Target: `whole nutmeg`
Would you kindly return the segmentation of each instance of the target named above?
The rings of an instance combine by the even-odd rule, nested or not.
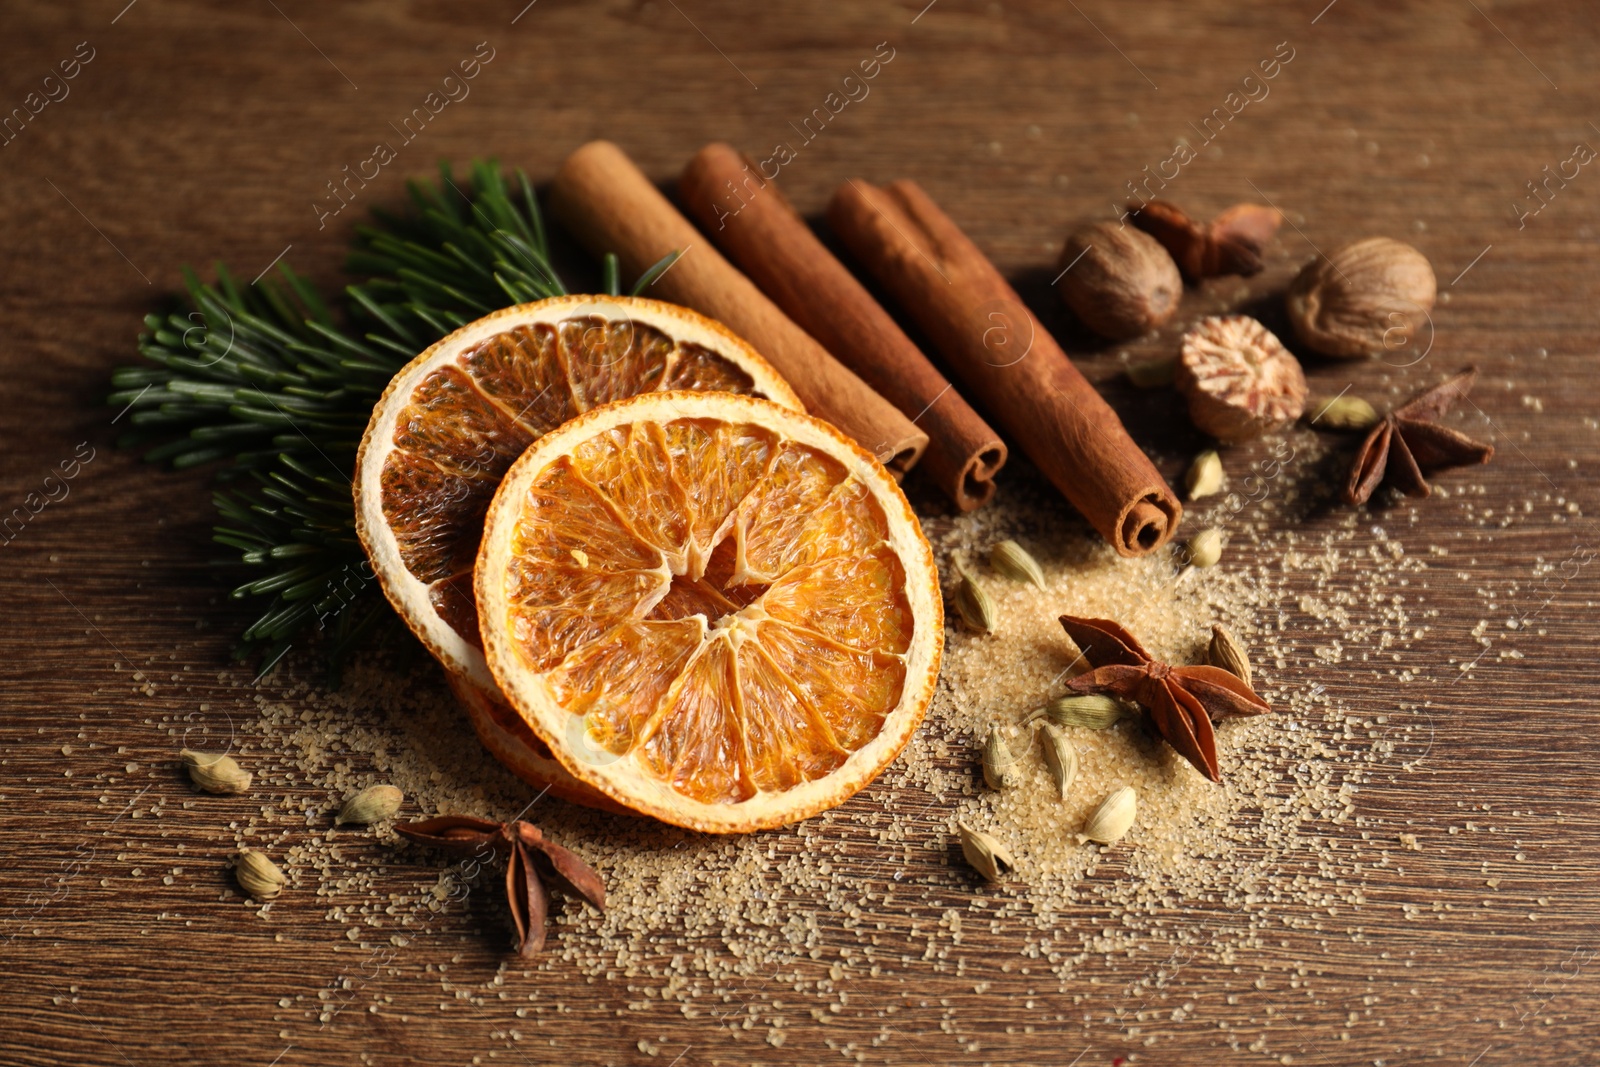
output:
[[[1314,351],[1331,357],[1353,359],[1399,351],[1415,344],[1428,321],[1437,293],[1436,278],[1427,258],[1410,245],[1385,237],[1370,237],[1343,246],[1325,258],[1307,265],[1293,281],[1287,295],[1288,313],[1298,338]]]
[[[1184,336],[1175,375],[1175,386],[1185,395],[1192,421],[1198,428],[1220,440],[1230,442],[1251,438],[1300,418],[1309,391],[1299,362],[1265,326],[1246,315],[1206,317]]]
[[[1108,339],[1121,340],[1139,336],[1167,322],[1176,312],[1184,286],[1174,259],[1156,239],[1135,228],[1104,222],[1084,226],[1067,237],[1058,266],[1063,272],[1056,285],[1065,302],[1089,328]]]

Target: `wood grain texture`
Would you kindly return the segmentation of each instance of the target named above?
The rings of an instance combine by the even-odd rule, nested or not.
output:
[[[10,1064],[719,1063],[1571,1064],[1600,1062],[1600,896],[1595,631],[1596,357],[1600,175],[1559,170],[1578,144],[1600,145],[1594,12],[1582,2],[1082,3],[867,0],[849,5],[414,0],[406,5],[97,0],[91,5],[7,5],[0,113],[10,113],[86,41],[94,58],[0,148],[5,401],[0,407],[0,511],[30,510],[0,550],[5,708],[0,721],[0,1061]],[[1434,348],[1423,367],[1316,365],[1313,386],[1391,402],[1467,360],[1482,368],[1476,399],[1500,452],[1465,492],[1363,515],[1359,535],[1377,553],[1388,533],[1448,549],[1406,601],[1425,632],[1401,651],[1363,644],[1367,614],[1350,618],[1346,662],[1328,668],[1311,627],[1276,673],[1372,717],[1425,706],[1432,739],[1377,767],[1356,800],[1367,828],[1327,825],[1330,842],[1409,830],[1424,848],[1367,875],[1367,902],[1333,917],[1287,900],[1273,904],[1282,928],[1233,960],[1115,957],[1089,962],[1068,996],[1016,968],[1019,931],[972,930],[964,979],[939,960],[853,982],[845,1008],[814,1020],[781,982],[740,992],[756,1014],[789,1016],[782,1049],[563,966],[503,970],[505,997],[478,992],[507,960],[483,933],[503,918],[478,894],[444,916],[325,1024],[313,1010],[363,959],[310,896],[265,924],[224,897],[227,836],[172,775],[168,727],[249,715],[254,697],[226,652],[244,617],[211,567],[210,507],[198,476],[161,474],[113,448],[116,413],[100,406],[110,369],[129,360],[141,316],[180,284],[180,267],[225,260],[247,279],[281,255],[332,289],[355,221],[444,158],[491,154],[546,181],[567,152],[596,136],[616,139],[653,178],[669,178],[705,142],[724,139],[760,158],[781,141],[796,149],[778,179],[801,212],[815,217],[842,178],[915,179],[998,264],[1174,480],[1200,442],[1169,395],[1132,393],[1115,379],[1125,346],[1100,347],[1072,324],[1047,287],[1063,233],[1112,211],[1284,41],[1294,56],[1162,193],[1204,216],[1240,199],[1268,199],[1289,213],[1271,283],[1331,244],[1374,232],[1414,241],[1434,262],[1442,289]],[[320,223],[316,203],[484,40],[495,50],[467,98],[437,114],[351,206]],[[798,127],[882,41],[894,50],[869,88],[808,139]],[[885,880],[874,840],[844,840],[839,877]],[[904,945],[939,915],[889,908],[875,937]],[[1017,457],[1000,478],[1000,496],[1050,491]],[[82,466],[65,497],[36,508],[51,473],[76,455]],[[1310,620],[1311,577],[1294,572],[1281,612]],[[1231,918],[1198,901],[1173,903],[1172,923],[1227,924]],[[1346,520],[1336,508],[1297,518],[1313,544]],[[536,1020],[514,1014],[532,993],[567,1010]],[[907,489],[930,515],[942,504],[912,473]],[[841,916],[822,922],[828,944],[854,943]],[[1087,907],[1071,923],[1111,927],[1118,917]],[[1242,547],[1234,565],[1277,567]],[[773,834],[773,848],[807,848],[798,836]],[[908,817],[931,836],[935,813]],[[401,864],[373,876],[409,882]]]

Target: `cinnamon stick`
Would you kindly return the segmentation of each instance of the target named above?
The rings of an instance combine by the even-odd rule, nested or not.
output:
[[[1178,527],[1182,508],[1171,490],[1125,430],[1115,413],[1083,377],[992,264],[914,182],[900,181],[881,189],[852,180],[835,191],[828,220],[843,241],[926,332],[963,385],[1088,520],[1124,556],[1144,556],[1166,542]]]
[[[988,502],[995,493],[993,478],[1006,460],[1006,446],[901,329],[851,272],[825,247],[774,183],[764,179],[753,163],[728,144],[708,144],[690,160],[679,181],[679,201],[712,241],[800,326],[928,434],[929,442],[920,465],[963,512]]]
[[[636,277],[673,250],[683,254],[644,294],[688,306],[721,322],[756,348],[792,386],[810,412],[830,422],[876,456],[898,477],[915,464],[928,443],[928,436],[786,316],[700,234],[615,144],[595,140],[574,151],[560,167],[550,192],[551,207],[591,254],[616,253],[626,274]]]

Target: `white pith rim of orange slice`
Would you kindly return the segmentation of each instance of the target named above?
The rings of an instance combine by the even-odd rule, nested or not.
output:
[[[899,753],[924,718],[937,681],[943,638],[942,600],[932,552],[903,493],[879,461],[827,423],[756,398],[709,392],[666,392],[645,394],[600,407],[570,421],[533,444],[508,470],[490,506],[475,571],[475,586],[487,662],[502,693],[573,777],[633,810],[693,829],[717,832],[744,832],[793,822],[839,804],[873,780]],[[641,765],[641,743],[608,761],[587,759],[574,750],[574,724],[583,722],[562,705],[546,675],[521,659],[518,646],[504,622],[512,605],[506,589],[517,523],[527,491],[551,465],[606,430],[632,423],[666,423],[680,418],[754,424],[784,440],[815,449],[837,462],[870,493],[886,520],[885,542],[905,573],[904,595],[912,616],[911,642],[900,656],[906,675],[898,701],[876,734],[827,774],[780,791],[761,792],[738,802],[706,803],[673,790]],[[760,626],[760,599],[708,627],[699,615],[702,639],[715,631],[727,632],[733,648],[741,625]]]
[[[421,641],[449,671],[462,676],[492,699],[499,691],[482,653],[439,616],[429,599],[427,586],[406,567],[396,538],[383,515],[381,478],[386,460],[395,449],[394,428],[417,386],[431,373],[481,343],[520,326],[557,323],[579,315],[593,315],[616,322],[630,321],[654,327],[677,341],[700,345],[730,361],[750,376],[756,388],[777,403],[803,411],[803,405],[786,382],[749,344],[715,321],[681,306],[645,298],[573,295],[501,309],[456,330],[421,353],[394,376],[375,407],[359,450],[354,486],[356,527],[385,595]]]
[[[611,798],[570,775],[558,760],[544,754],[548,747],[533,737],[519,715],[507,705],[497,687],[492,692],[474,684],[463,675],[447,671],[447,678],[453,693],[466,712],[480,741],[499,763],[524,780],[539,786],[541,791],[568,801],[618,814],[637,815]]]

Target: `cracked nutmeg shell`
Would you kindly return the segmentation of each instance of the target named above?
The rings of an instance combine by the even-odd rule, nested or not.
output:
[[[1184,336],[1174,382],[1187,401],[1191,419],[1198,428],[1225,442],[1245,440],[1294,421],[1302,414],[1309,390],[1299,362],[1265,326],[1246,315],[1206,317]]]
[[[1428,326],[1437,291],[1436,279],[1428,259],[1413,246],[1385,237],[1370,237],[1348,244],[1307,265],[1292,282],[1286,297],[1287,309],[1297,337],[1307,346],[1325,356],[1347,359],[1370,357],[1415,345]]]
[[[1067,237],[1058,266],[1063,272],[1056,285],[1064,301],[1089,328],[1110,340],[1123,340],[1142,335],[1170,320],[1177,310],[1184,287],[1174,258],[1155,238],[1133,227],[1104,222],[1083,226]]]

